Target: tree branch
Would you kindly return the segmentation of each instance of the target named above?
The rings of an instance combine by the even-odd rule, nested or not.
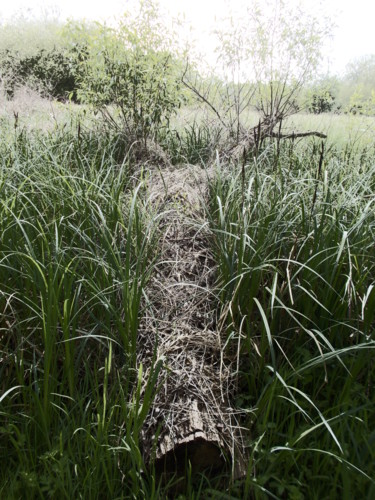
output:
[[[214,113],[215,113],[219,120],[222,125],[226,128],[227,128],[227,126],[221,117],[221,116],[217,110],[210,101],[201,94],[196,87],[187,82],[184,78],[187,72],[188,66],[188,64],[185,69],[184,73],[181,78],[182,83],[190,90],[202,101],[209,106]]]
[[[308,132],[304,132],[288,134],[283,134],[275,132],[270,132],[269,134],[265,134],[271,137],[282,139],[292,139],[305,137],[314,136],[324,139],[326,139],[327,135],[320,132],[314,131],[310,131]]]

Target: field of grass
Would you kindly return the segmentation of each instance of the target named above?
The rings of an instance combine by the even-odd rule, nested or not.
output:
[[[312,130],[325,133],[328,137],[328,141],[337,147],[343,149],[348,146],[352,149],[360,149],[364,147],[372,147],[375,141],[375,121],[374,117],[348,114],[334,114],[324,113],[319,115],[298,113],[286,120],[285,125],[288,129],[298,131],[305,131]]]
[[[169,368],[157,362],[147,379],[137,361],[137,330],[145,308],[144,291],[158,258],[158,244],[163,235],[158,226],[159,217],[146,194],[148,158],[135,165],[124,138],[97,126],[77,128],[76,120],[62,107],[68,119],[53,120],[53,128],[14,126],[15,116],[2,118],[0,137],[0,498],[174,498],[173,486],[159,483],[157,474],[143,462],[141,432],[154,397],[158,372]],[[310,117],[301,128],[333,131],[323,155],[317,140],[281,144],[280,150],[271,142],[243,166],[215,160],[204,205],[210,248],[218,265],[213,289],[226,355],[235,360],[233,404],[239,415],[246,447],[246,477],[238,480],[192,476],[187,469],[185,487],[178,498],[349,498],[373,498],[375,494],[374,337],[375,315],[375,154],[372,145],[351,142],[344,131],[358,118],[374,134],[372,119],[353,117]],[[176,163],[199,163],[208,168],[212,130],[191,123],[179,129],[178,142],[165,136],[161,144]],[[317,119],[324,119],[324,129],[318,129]]]
[[[79,121],[89,127],[93,128],[97,119],[87,106],[70,103],[65,104],[50,100],[41,98],[37,92],[26,87],[22,87],[17,90],[14,100],[8,101],[0,90],[0,118],[8,122],[9,118],[14,122],[16,115],[18,126],[34,130],[50,131],[57,127],[65,124],[74,125]],[[299,113],[287,118],[283,124],[286,133],[296,132],[317,131],[327,134],[329,143],[339,149],[349,148],[352,152],[372,147],[375,141],[375,118],[366,116],[345,114],[340,115],[325,113],[317,115],[305,113]],[[171,120],[171,129],[176,130],[181,134],[194,124],[200,127],[202,133],[204,133],[205,125],[210,123],[211,133],[220,128],[216,118],[208,113],[201,105],[190,105],[182,108]],[[250,111],[243,119],[245,124],[250,127],[257,126],[259,119],[259,114]]]
[[[228,346],[238,357],[238,405],[248,411],[243,425],[251,430],[249,473],[245,488],[245,498],[267,489],[267,495],[288,498],[371,498],[374,494],[374,359],[374,241],[375,219],[374,213],[375,163],[372,154],[353,161],[337,154],[328,155],[319,168],[319,154],[306,144],[301,153],[284,147],[280,155],[274,154],[272,146],[241,172],[222,166],[212,186],[209,212],[217,261],[223,319],[227,326]]]

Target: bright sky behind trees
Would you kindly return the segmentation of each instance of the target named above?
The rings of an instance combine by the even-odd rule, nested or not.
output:
[[[375,2],[368,0],[326,0],[319,5],[319,0],[303,0],[308,9],[323,10],[330,15],[336,26],[334,30],[334,38],[326,48],[330,71],[334,73],[342,72],[349,61],[366,54],[375,54],[375,30],[374,26],[375,12]],[[70,18],[83,18],[94,20],[113,22],[126,10],[131,9],[138,0],[106,0],[102,2],[90,0],[13,0],[9,3],[2,0],[0,4],[0,20],[4,21],[22,13],[26,17],[43,15],[43,12],[55,12],[61,19]],[[210,31],[215,27],[216,19],[225,17],[229,7],[240,12],[240,4],[250,4],[251,0],[188,0],[158,0],[165,14],[175,17],[179,14],[185,14],[185,29],[179,28],[185,37],[195,39],[201,51],[209,51],[212,46],[209,35]],[[189,32],[187,27],[190,22],[194,30]],[[288,3],[297,0],[287,0]]]

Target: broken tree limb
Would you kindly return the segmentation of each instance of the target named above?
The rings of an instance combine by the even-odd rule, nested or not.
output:
[[[271,138],[278,139],[277,148],[279,152],[279,141],[285,139],[290,139],[294,140],[298,138],[302,138],[314,136],[324,139],[326,139],[328,135],[317,131],[295,132],[284,134],[281,131],[281,119],[277,121],[267,118],[262,121],[259,121],[258,125],[244,132],[240,141],[237,141],[224,151],[223,156],[227,159],[237,162],[246,157],[247,153],[251,151],[255,151],[255,156],[257,156],[260,146],[265,138]],[[280,129],[276,133],[274,129],[278,124]]]
[[[290,134],[283,134],[279,132],[272,132],[267,136],[270,137],[280,139],[293,139],[314,136],[324,139],[326,139],[327,135],[323,133],[316,131],[310,131],[306,132],[294,132]]]
[[[227,126],[222,118],[220,114],[214,105],[199,91],[197,87],[193,85],[188,82],[187,81],[185,77],[188,69],[188,65],[187,65],[183,74],[181,78],[181,81],[198,99],[199,100],[204,103],[212,110],[219,120],[222,125],[223,125],[225,129]]]

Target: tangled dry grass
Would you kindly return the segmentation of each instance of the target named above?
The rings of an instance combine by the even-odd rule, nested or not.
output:
[[[4,118],[15,124],[15,128],[19,127],[23,129],[32,130],[36,130],[44,132],[55,130],[57,127],[73,121],[78,117],[80,113],[84,113],[85,120],[89,121],[83,106],[71,103],[61,103],[47,97],[43,97],[39,91],[26,85],[18,87],[12,99],[8,99],[3,88],[0,83],[0,119]]]
[[[215,263],[209,249],[209,233],[200,202],[205,194],[208,176],[214,173],[197,167],[189,166],[184,168],[169,169],[162,174],[155,170],[151,171],[148,193],[154,204],[164,211],[161,227],[161,258],[146,290],[149,303],[139,331],[138,363],[142,362],[149,373],[154,350],[157,345],[156,357],[164,360],[164,368],[160,374],[158,382],[159,389],[143,430],[143,451],[147,463],[155,462],[157,469],[168,477],[175,473],[180,474],[185,470],[186,460],[190,460],[193,470],[198,472],[210,470],[216,472],[231,465],[236,475],[241,474],[243,465],[241,435],[234,410],[231,405],[234,387],[231,362],[224,352],[224,340],[218,326],[216,304],[214,297]]]

